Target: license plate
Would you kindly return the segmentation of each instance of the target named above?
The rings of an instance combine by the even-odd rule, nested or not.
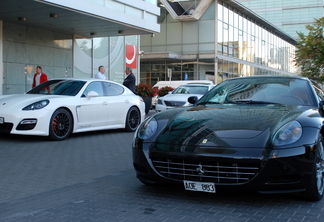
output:
[[[216,193],[215,183],[205,182],[187,181],[182,181],[184,182],[184,186],[186,190],[195,191],[207,192],[212,193]]]
[[[0,117],[0,124],[3,124],[4,122],[4,118],[2,117]]]

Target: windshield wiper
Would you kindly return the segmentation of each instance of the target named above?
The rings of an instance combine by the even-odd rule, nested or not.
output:
[[[219,102],[215,102],[207,101],[208,102],[203,102],[197,103],[197,105],[201,105],[212,104],[221,104]]]
[[[231,103],[242,104],[279,104],[279,103],[264,101],[247,100],[246,100],[238,100],[234,101],[231,101]]]
[[[225,101],[221,103],[219,102],[210,102],[212,101],[205,102],[201,102],[196,105],[216,104],[279,104],[279,103],[263,101],[247,100],[237,100],[235,101]]]

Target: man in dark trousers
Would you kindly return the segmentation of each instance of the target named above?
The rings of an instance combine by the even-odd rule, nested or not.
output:
[[[123,83],[124,86],[128,87],[131,91],[135,93],[135,80],[136,82],[135,76],[132,72],[132,68],[130,67],[126,67],[125,74],[126,72],[126,77]]]

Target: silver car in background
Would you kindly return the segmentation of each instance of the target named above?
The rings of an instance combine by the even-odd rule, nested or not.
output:
[[[185,84],[187,85],[182,85],[178,87],[173,91],[166,95],[162,97],[159,97],[155,108],[157,112],[160,112],[167,109],[184,106],[188,106],[192,105],[187,101],[189,97],[193,96],[197,96],[199,98],[198,99],[215,86],[216,85],[208,84]]]

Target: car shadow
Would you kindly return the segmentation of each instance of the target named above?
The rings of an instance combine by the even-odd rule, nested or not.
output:
[[[49,139],[49,137],[45,136],[24,135],[8,134],[0,134],[0,140],[7,141],[15,141],[34,142],[42,142],[46,141],[51,142],[60,142],[58,141],[54,141]],[[131,135],[135,132],[127,132],[122,129],[112,129],[110,130],[103,130],[84,132],[80,133],[76,133],[72,134],[67,138],[64,140],[68,140],[74,138],[79,138],[87,136],[101,136],[101,135],[109,133],[110,134],[123,133],[127,133]]]
[[[177,199],[192,199],[201,202],[219,202],[233,201],[237,203],[240,202],[253,205],[260,202],[264,203],[279,202],[291,203],[291,201],[298,202],[306,202],[302,198],[300,193],[283,193],[267,194],[263,194],[253,191],[240,190],[224,189],[217,189],[216,193],[212,193],[192,191],[188,191],[184,189],[183,185],[175,184],[153,184],[155,185],[142,184],[142,186],[138,187],[141,191],[153,195],[158,193],[162,196],[169,197],[173,197]]]
[[[24,135],[6,134],[0,134],[0,140],[5,141],[13,141],[30,142],[41,142],[48,141],[48,139],[47,137],[39,136]]]

